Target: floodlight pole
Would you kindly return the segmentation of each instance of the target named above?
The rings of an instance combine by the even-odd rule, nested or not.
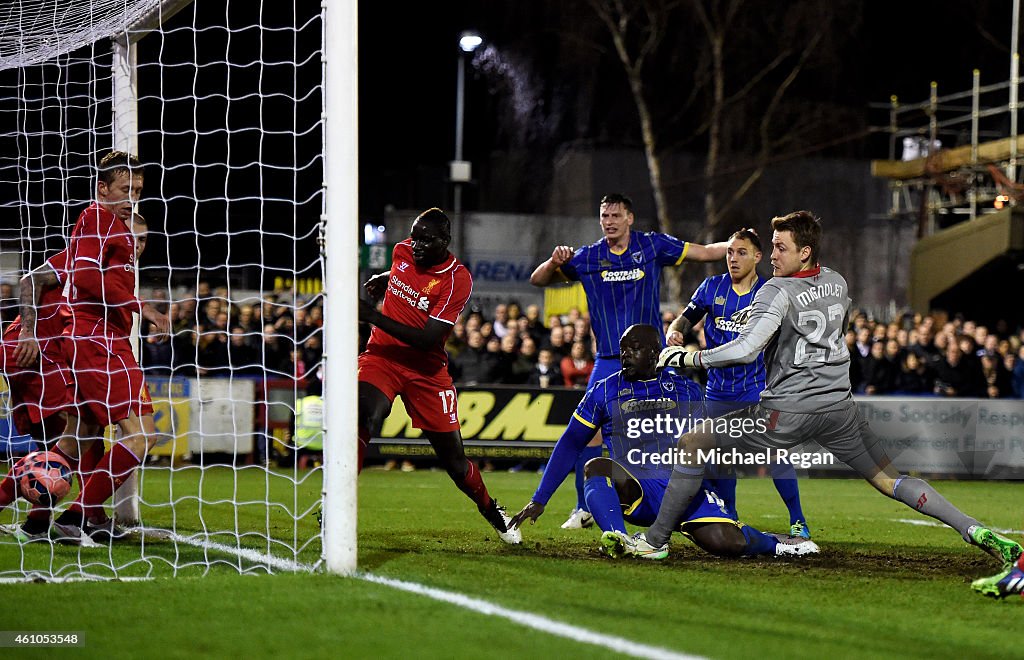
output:
[[[465,80],[465,56],[461,51],[458,56],[457,72],[455,144],[455,150],[454,159],[450,167],[450,177],[453,183],[453,197],[452,210],[454,217],[454,226],[455,234],[452,247],[456,254],[461,254],[464,237],[464,228],[462,218],[462,179],[455,170],[463,163],[464,112]]]
[[[462,185],[471,180],[471,164],[463,159],[465,102],[465,60],[481,43],[479,36],[471,32],[463,32],[460,38],[457,71],[455,134],[455,149],[454,158],[450,165],[449,178],[453,184],[453,198],[452,211],[454,215],[452,245],[453,252],[464,257],[465,227],[462,215]]]

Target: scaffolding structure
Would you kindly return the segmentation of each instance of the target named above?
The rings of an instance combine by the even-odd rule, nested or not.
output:
[[[895,219],[916,219],[919,239],[949,226],[1012,206],[1024,199],[1024,186],[1019,180],[1018,161],[1021,155],[1018,131],[1019,83],[1018,29],[1020,0],[1014,0],[1012,21],[1010,79],[982,86],[980,70],[973,70],[971,89],[940,96],[937,83],[931,82],[927,100],[903,105],[895,95],[889,100],[889,159],[872,161],[872,175],[889,179],[891,194],[889,216]]]

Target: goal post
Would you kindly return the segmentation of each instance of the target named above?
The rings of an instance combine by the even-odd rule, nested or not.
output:
[[[327,569],[332,573],[349,574],[356,570],[357,497],[356,479],[358,458],[356,353],[358,344],[358,325],[352,322],[352,311],[358,304],[358,224],[358,65],[357,30],[351,27],[358,25],[357,0],[325,0],[325,34],[331,36],[324,41],[325,86],[324,99],[325,138],[325,246],[330,245],[330,251],[325,250],[325,320],[331,332],[325,334],[325,394],[324,557]]]
[[[136,39],[129,39],[127,33],[113,38],[112,67],[112,126],[113,148],[138,156],[138,104]],[[139,524],[138,480],[136,475],[132,474],[113,495],[115,517],[121,524],[134,525]],[[141,360],[139,317],[133,315],[131,341],[136,359]],[[139,298],[139,271],[135,272],[135,296]]]

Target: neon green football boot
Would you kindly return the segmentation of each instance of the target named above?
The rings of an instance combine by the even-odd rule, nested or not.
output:
[[[1009,568],[1021,555],[1024,550],[1020,544],[1002,536],[985,527],[973,527],[969,532],[971,540],[974,544],[1001,560],[1005,568]]]

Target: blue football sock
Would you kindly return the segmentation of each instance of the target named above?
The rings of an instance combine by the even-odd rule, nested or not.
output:
[[[736,508],[736,494],[737,480],[734,478],[717,478],[712,481],[713,488],[725,505],[728,511],[732,513],[734,517],[738,518],[738,514]]]
[[[577,460],[575,466],[575,484],[577,495],[577,508],[585,511],[589,511],[585,498],[584,487],[584,466],[590,460],[601,456],[603,448],[602,446],[590,447],[588,446],[582,451]]]
[[[780,464],[772,467],[772,474],[775,487],[786,506],[789,512],[791,525],[798,521],[806,521],[801,504],[798,484],[795,469],[790,464]]]
[[[741,530],[747,542],[746,548],[744,550],[744,555],[749,556],[767,554],[774,555],[776,546],[778,542],[774,537],[764,533],[750,526],[744,526]]]
[[[618,494],[608,478],[603,476],[594,476],[586,480],[584,486],[586,503],[598,527],[603,531],[613,531],[626,532],[625,523]]]

